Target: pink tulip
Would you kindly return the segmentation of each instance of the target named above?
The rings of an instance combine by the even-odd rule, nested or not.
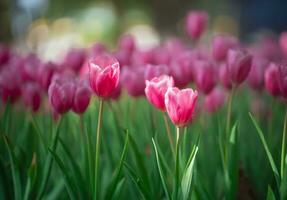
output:
[[[202,11],[190,11],[187,16],[186,18],[186,22],[185,27],[188,35],[193,39],[199,39],[202,34],[206,28],[208,21],[208,15],[206,12]]]
[[[132,59],[132,64],[135,65],[140,66],[138,65],[153,64],[154,62],[154,60],[153,49],[150,49],[146,50],[137,50],[133,52]]]
[[[35,112],[39,110],[41,102],[41,89],[39,85],[34,83],[30,82],[23,87],[22,92],[23,99],[26,106],[31,108],[33,112]]]
[[[237,46],[238,44],[238,42],[236,38],[231,36],[223,35],[218,35],[216,36],[215,36],[212,42],[212,52],[213,58],[217,61],[224,61],[226,57],[227,53],[230,48],[233,48]]]
[[[123,87],[127,90],[128,94],[134,97],[138,97],[144,95],[145,83],[144,75],[145,71],[145,67],[137,67],[133,66],[135,67],[127,67],[123,68],[122,73],[121,82],[122,80]]]
[[[169,64],[171,59],[171,55],[169,54],[168,50],[162,47],[157,47],[159,48],[154,48],[153,51],[153,62],[156,64],[163,64],[167,65]]]
[[[10,55],[10,49],[7,47],[1,44],[0,45],[0,68],[1,66],[1,65],[5,64],[9,61]]]
[[[39,67],[41,64],[39,59],[36,55],[32,54],[30,54],[30,55],[26,57],[21,68],[21,75],[22,81],[36,81],[38,78],[38,73]]]
[[[194,61],[195,73],[196,74],[195,81],[197,88],[205,94],[206,94],[210,93],[215,86],[216,85],[217,77],[217,72],[212,63],[204,60],[196,60],[198,61]]]
[[[134,39],[132,35],[123,35],[119,40],[118,48],[121,50],[129,52],[133,52],[135,48],[135,43]]]
[[[238,49],[231,49],[228,51],[227,58],[227,64],[228,72],[230,76],[233,83],[237,85],[241,84],[247,77],[250,71],[252,62],[252,57],[247,51]]]
[[[263,88],[264,84],[264,74],[265,70],[269,63],[268,62],[265,58],[258,57],[254,57],[252,61],[252,64],[251,69],[248,76],[248,82],[251,88],[252,88],[255,90],[260,90]]]
[[[64,67],[74,71],[77,72],[80,70],[85,60],[86,54],[85,50],[83,49],[70,49],[66,55],[62,64]]]
[[[232,84],[231,79],[228,72],[227,65],[224,63],[220,66],[219,71],[219,79],[221,83],[226,89],[230,89],[232,88]]]
[[[266,89],[271,95],[276,96],[280,95],[279,81],[277,77],[278,77],[279,73],[279,67],[274,63],[270,63],[266,70],[265,69],[264,77],[265,87]]]
[[[85,81],[78,81],[77,85],[76,86],[73,103],[72,108],[72,110],[76,113],[80,114],[86,111],[87,108],[89,104],[90,100],[91,92],[88,83]]]
[[[225,95],[222,89],[219,88],[215,88],[211,93],[204,98],[204,106],[205,110],[206,110],[210,113],[212,113],[216,112],[219,108],[223,106],[225,101]]]
[[[158,65],[156,65],[148,64],[145,69],[145,73],[144,76],[146,80],[150,80],[154,78],[154,77],[158,77],[162,75],[168,75],[170,72],[170,68],[169,70],[168,66],[162,64]]]
[[[75,85],[74,81],[72,81],[70,77],[67,77],[63,75],[54,75],[51,83],[48,90],[48,94],[50,103],[52,106],[54,111],[60,114],[66,113],[70,109],[72,108],[75,91]]]
[[[3,102],[7,102],[8,100],[13,103],[14,102],[19,98],[21,94],[20,84],[20,78],[19,74],[17,70],[13,68],[7,68],[9,67],[2,69],[0,75],[0,95],[1,97]]]
[[[56,72],[57,68],[57,67],[54,63],[50,62],[46,62],[48,63],[44,63],[40,64],[38,71],[38,82],[42,87],[43,88],[47,91],[51,82],[53,74]]]
[[[172,77],[165,75],[161,75],[163,76],[153,78],[152,80],[146,80],[146,84],[145,93],[147,98],[149,102],[157,108],[163,111],[166,111],[164,99],[165,98],[165,94],[168,88],[174,86],[174,82]]]
[[[179,90],[178,88],[174,87],[169,87],[165,95],[165,104],[167,112],[171,120],[176,126],[181,127],[186,126],[192,121],[196,103],[197,102],[197,98],[198,96],[197,91],[193,91],[192,89],[187,89]]]
[[[92,89],[97,96],[105,98],[106,97],[110,96],[110,94],[114,91],[117,86],[119,82],[120,71],[120,67],[118,62],[115,58],[110,56],[106,54],[107,55],[102,55],[90,60],[89,65],[89,75],[90,85]]]
[[[281,48],[282,51],[287,58],[287,32],[282,32],[284,33],[281,33],[279,40],[279,44]]]
[[[93,45],[92,46],[90,49],[90,53],[91,55],[89,56],[96,57],[97,57],[106,53],[107,51],[106,47],[104,47],[106,46],[100,43],[97,43]]]
[[[279,70],[278,77],[277,77],[279,82],[279,86],[281,95],[285,98],[287,98],[287,64],[285,63],[281,63],[279,66]]]
[[[112,93],[111,92],[110,98],[114,100],[118,100],[120,98],[122,89],[120,82],[118,85]]]

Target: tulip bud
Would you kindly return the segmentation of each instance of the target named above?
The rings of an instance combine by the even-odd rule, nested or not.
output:
[[[161,75],[163,76],[153,78],[151,81],[147,80],[146,79],[146,84],[145,93],[147,98],[149,102],[157,108],[163,111],[165,111],[166,110],[164,100],[165,94],[168,88],[174,86],[174,82],[172,77],[165,75]]]
[[[145,73],[144,76],[146,80],[150,80],[154,78],[154,77],[158,77],[162,75],[168,75],[170,71],[170,70],[167,66],[162,64],[160,65],[156,65],[148,64],[145,69]]]
[[[231,36],[221,35],[217,35],[219,36],[215,36],[212,42],[212,52],[213,58],[217,61],[221,61],[225,60],[227,53],[230,48],[233,48],[237,46],[238,44],[238,42],[236,38]]]
[[[42,87],[43,88],[47,91],[51,82],[53,74],[54,74],[57,69],[56,65],[55,64],[51,62],[46,62],[48,63],[43,63],[39,66],[38,73],[38,82]]]
[[[264,76],[265,87],[266,89],[271,95],[276,96],[280,95],[279,80],[278,81],[279,71],[279,67],[274,63],[270,63],[268,67],[265,71]]]
[[[223,91],[219,88],[215,88],[215,89],[211,91],[211,93],[206,96],[204,100],[204,105],[205,111],[206,109],[209,113],[213,113],[216,112],[219,108],[223,106],[225,101],[225,95]]]
[[[32,110],[32,111],[36,112],[40,108],[41,100],[41,93],[40,86],[37,84],[31,82],[25,85],[22,90],[22,94],[24,102],[26,106],[31,108]]]
[[[76,86],[73,103],[72,108],[73,111],[79,114],[85,112],[89,104],[90,100],[91,92],[87,82],[85,81],[78,81],[78,82]]]
[[[210,93],[216,84],[217,76],[217,72],[212,63],[202,60],[198,60],[194,62],[194,63],[196,78],[195,76],[195,81],[197,88],[205,94],[206,94]]]
[[[8,100],[13,103],[14,102],[19,98],[21,94],[20,85],[20,78],[19,73],[17,73],[16,69],[12,68],[5,68],[1,71],[0,78],[0,95],[2,99],[3,102],[7,102]]]
[[[187,33],[191,38],[196,40],[200,38],[206,27],[208,22],[208,15],[206,12],[202,11],[190,11],[187,16],[186,18],[186,22],[185,26]]]
[[[89,65],[89,75],[90,85],[93,91],[97,96],[105,98],[106,97],[110,96],[117,86],[119,82],[120,70],[119,64],[117,60],[114,58],[108,55],[101,55],[103,56],[99,56],[94,59],[90,60]]]
[[[165,95],[165,106],[168,114],[171,120],[176,126],[181,127],[186,126],[192,121],[196,103],[197,102],[197,98],[198,96],[197,91],[193,91],[192,89],[187,89],[179,90],[178,88],[174,87],[169,87]]]
[[[52,106],[55,112],[59,113],[57,114],[62,114],[68,111],[72,108],[75,91],[75,86],[74,82],[67,77],[59,75],[55,75],[53,78],[48,90],[48,94],[50,103]]]
[[[251,88],[252,88],[255,90],[260,90],[263,88],[264,84],[264,74],[265,70],[268,65],[268,61],[264,58],[258,57],[254,57],[252,61],[252,64],[251,69],[248,76],[248,82]]]
[[[7,63],[9,61],[10,55],[10,49],[7,47],[1,44],[0,45],[0,66]]]
[[[246,51],[238,49],[231,49],[228,51],[227,58],[227,64],[228,72],[231,78],[231,80],[234,84],[238,85],[242,83],[247,77],[251,68],[252,60],[252,56]]]

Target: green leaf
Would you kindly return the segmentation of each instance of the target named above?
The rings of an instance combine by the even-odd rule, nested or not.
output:
[[[117,188],[117,186],[120,180],[120,174],[122,170],[123,164],[125,158],[128,145],[129,138],[129,134],[127,130],[126,136],[124,148],[122,153],[121,158],[114,175],[112,181],[109,186],[106,193],[105,198],[106,199],[111,199]]]
[[[271,187],[268,185],[268,191],[267,195],[266,200],[276,200],[275,196]]]
[[[24,200],[28,200],[29,198],[30,193],[32,188],[33,188],[34,185],[36,180],[37,171],[36,158],[36,154],[33,154],[33,156],[31,164],[28,170],[28,179],[26,185],[26,187],[24,195]]]
[[[195,146],[194,151],[191,152],[187,166],[183,174],[183,179],[182,177],[181,185],[183,197],[184,200],[187,200],[189,198],[190,194],[191,185],[192,179],[193,171],[195,160],[198,150],[198,146]]]
[[[116,200],[120,199],[120,195],[122,191],[123,185],[124,187],[125,179],[126,178],[122,178],[117,184],[114,194],[113,193],[112,199]]]
[[[87,197],[87,193],[88,193],[85,188],[85,183],[82,175],[81,172],[80,166],[77,163],[72,154],[61,138],[59,138],[59,141],[64,151],[68,157],[69,161],[70,161],[74,177],[73,175],[73,177],[78,184],[77,184],[81,190],[81,194],[83,194],[83,199],[86,199]]]
[[[6,135],[3,135],[3,137],[6,147],[8,151],[11,167],[13,181],[14,189],[14,198],[17,200],[21,200],[22,198],[22,191],[21,184],[20,175],[19,166],[18,168],[16,157],[14,151],[12,149],[11,144],[10,144]]]
[[[68,169],[67,168],[63,162],[56,153],[49,149],[49,151],[55,160],[59,167],[61,171],[64,176],[64,179],[65,185],[67,189],[70,199],[75,200],[79,198],[76,198],[76,196],[77,193],[72,179],[68,173]]]
[[[151,199],[150,194],[150,193],[145,187],[143,180],[139,177],[138,177],[136,173],[132,168],[131,166],[130,166],[126,163],[124,163],[125,168],[126,168],[129,175],[132,180],[140,193],[143,199]]]
[[[258,124],[250,112],[249,115],[255,127],[260,138],[266,153],[270,164],[275,177],[276,182],[279,189],[280,184],[279,177],[279,175],[278,170],[276,166],[273,158],[271,153],[269,149],[266,141],[264,137],[264,135]]]
[[[153,145],[155,150],[157,165],[159,172],[162,184],[166,197],[166,198],[170,200],[171,198],[167,188],[167,186],[163,173],[160,161],[159,159],[157,147],[153,138],[152,139]]]
[[[5,109],[4,114],[2,120],[2,128],[3,130],[1,131],[4,131],[4,134],[8,134],[9,128],[10,119],[11,105],[10,100],[8,100],[5,106]]]

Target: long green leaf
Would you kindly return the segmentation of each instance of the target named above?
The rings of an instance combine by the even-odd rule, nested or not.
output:
[[[126,178],[123,178],[117,183],[115,191],[112,197],[112,199],[116,200],[120,199],[120,195],[122,191],[123,185],[124,187],[125,179]]]
[[[123,164],[126,155],[128,144],[129,138],[129,134],[127,131],[126,136],[124,148],[122,153],[121,158],[115,173],[111,183],[108,188],[107,191],[106,196],[105,194],[105,199],[111,199],[113,195],[115,192],[117,186],[120,180],[120,174],[122,170]]]
[[[186,200],[188,199],[190,195],[192,178],[194,165],[196,156],[198,151],[198,146],[195,146],[195,150],[191,153],[189,160],[188,164],[187,162],[187,167],[185,171],[184,172],[183,177],[181,183],[182,192],[183,196],[183,199]]]
[[[278,171],[278,170],[276,166],[273,158],[266,141],[264,137],[264,135],[258,124],[254,118],[250,112],[249,115],[255,127],[260,138],[266,153],[270,164],[275,177],[276,182],[279,189],[280,184],[279,177],[280,177]]]
[[[166,198],[170,200],[171,198],[167,188],[167,186],[163,173],[160,161],[159,159],[157,147],[153,138],[152,139],[152,140],[155,152],[156,159],[159,172],[163,188],[164,188],[164,193],[165,191]]]
[[[19,166],[18,168],[16,157],[14,151],[12,149],[11,144],[10,144],[6,135],[3,135],[3,138],[8,151],[11,167],[13,181],[14,189],[14,198],[17,200],[21,200],[22,198],[22,191],[21,184],[20,175]]]
[[[49,151],[55,160],[59,167],[61,171],[64,176],[64,181],[69,195],[70,199],[75,200],[79,198],[76,198],[76,194],[77,194],[75,187],[72,179],[68,173],[68,169],[67,168],[63,162],[56,153],[49,149]]]
[[[271,187],[269,185],[268,187],[268,191],[267,195],[266,200],[276,200],[275,196]]]

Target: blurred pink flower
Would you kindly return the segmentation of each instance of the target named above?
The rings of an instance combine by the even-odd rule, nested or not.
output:
[[[90,85],[93,91],[96,95],[100,97],[105,97],[103,98],[110,96],[117,86],[119,82],[120,71],[120,67],[118,61],[113,57],[109,55],[105,54],[97,57],[95,59],[91,59],[89,63],[89,75]]]
[[[216,112],[219,108],[223,106],[225,101],[225,94],[223,90],[219,88],[215,88],[213,91],[204,98],[204,106],[205,110],[206,110],[210,113],[212,113]]]
[[[279,81],[278,78],[279,73],[279,69],[278,65],[274,63],[270,63],[266,70],[265,69],[264,77],[265,87],[266,89],[271,95],[276,96],[280,95]]]
[[[285,98],[287,98],[287,63],[282,63],[280,65],[279,63],[279,68],[278,77],[277,75],[281,95]],[[276,78],[275,76],[274,78]]]
[[[186,19],[185,29],[186,29],[188,35],[193,39],[199,39],[202,34],[206,28],[208,21],[208,14],[204,11],[190,11],[187,16]]]
[[[287,58],[287,32],[282,32],[279,39],[279,44],[282,51]]]
[[[219,79],[222,85],[227,89],[231,89],[232,87],[231,77],[229,75],[226,63],[222,63],[220,67],[219,68]]]
[[[72,48],[74,49],[70,49],[67,53],[62,64],[64,68],[67,68],[73,71],[78,72],[81,68],[83,64],[85,61],[86,54],[85,49],[78,49]]]
[[[227,53],[230,48],[233,48],[237,46],[238,45],[238,41],[236,37],[225,35],[218,35],[214,37],[212,43],[212,52],[213,58],[217,61],[224,61],[226,57]]]
[[[129,52],[133,52],[134,51],[136,47],[134,39],[132,35],[126,34],[128,35],[125,35],[121,36],[118,42],[118,48],[121,50]]]
[[[90,101],[91,91],[87,81],[81,80],[79,80],[76,85],[76,86],[73,103],[72,108],[73,111],[79,114],[85,112],[88,106]]]
[[[36,83],[31,82],[24,85],[24,87],[22,89],[22,95],[24,102],[26,106],[31,108],[34,112],[38,111],[39,107],[40,109],[41,99],[41,90],[40,86]]]
[[[54,75],[51,83],[48,90],[49,101],[54,111],[59,114],[62,114],[68,111],[72,108],[75,91],[75,84],[73,80],[69,77],[62,75],[60,75],[56,74],[58,75]]]
[[[145,72],[144,76],[146,80],[150,80],[154,78],[154,77],[158,77],[162,75],[169,75],[170,71],[170,70],[167,65],[162,64],[156,65],[151,64],[147,64],[145,68]]]
[[[165,75],[161,75],[163,76],[156,77],[149,81],[150,80],[146,80],[146,84],[145,93],[147,98],[149,102],[157,108],[163,111],[166,111],[164,99],[165,98],[165,94],[168,88],[174,86],[174,82],[172,77]]]
[[[171,120],[176,126],[181,127],[186,126],[192,121],[195,108],[198,96],[197,91],[193,91],[192,89],[187,89],[179,90],[178,88],[174,87],[169,87],[165,95],[165,104],[167,112]]]
[[[248,82],[251,88],[252,88],[255,90],[261,90],[264,86],[264,74],[265,70],[269,63],[265,58],[259,57],[254,57],[252,61],[252,64],[251,69],[248,76]]]
[[[231,81],[236,85],[238,85],[242,83],[247,77],[250,71],[252,62],[252,56],[247,51],[239,49],[231,49],[228,51],[227,58],[227,66],[228,72],[231,78]]]
[[[204,60],[198,60],[193,62],[195,69],[195,82],[198,89],[200,91],[206,94],[210,93],[215,86],[217,81],[217,71],[211,62]]]

